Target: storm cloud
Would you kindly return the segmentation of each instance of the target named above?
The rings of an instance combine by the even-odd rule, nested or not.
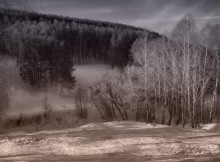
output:
[[[220,23],[220,0],[34,0],[32,4],[36,10],[43,13],[47,13],[61,15],[65,16],[82,18],[115,22],[117,22],[132,25],[146,28],[162,33],[166,31],[170,31],[174,26],[180,18],[181,19],[185,14],[189,13],[193,14],[198,23],[199,28],[207,22],[214,23]]]

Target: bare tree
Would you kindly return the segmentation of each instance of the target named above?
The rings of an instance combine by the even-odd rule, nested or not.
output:
[[[155,120],[155,114],[157,106],[153,107],[152,109],[152,104],[153,102],[156,106],[157,104],[158,103],[152,101],[155,96],[154,95],[154,94],[159,92],[155,89],[155,85],[158,84],[157,75],[153,75],[158,73],[158,70],[156,66],[159,60],[158,59],[155,54],[153,44],[149,44],[149,40],[147,35],[144,35],[144,36],[136,41],[132,47],[131,51],[133,54],[134,66],[132,66],[128,67],[127,72],[128,79],[130,84],[130,88],[129,88],[136,98],[137,101],[142,103],[142,106],[138,106],[136,112],[136,119],[139,119],[144,113],[146,117],[145,121],[150,122],[150,118],[154,118],[152,119]]]
[[[48,124],[50,122],[52,115],[51,117],[52,111],[52,106],[49,104],[47,95],[45,93],[45,95],[42,102],[43,107],[44,111],[44,114],[45,124]]]
[[[193,128],[198,127],[200,123],[206,123],[211,122],[220,116],[219,106],[220,78],[220,58],[218,44],[214,41],[206,38],[202,38],[194,20],[191,15],[186,15],[177,25],[171,35],[172,40],[165,37],[152,41],[149,41],[148,35],[144,35],[135,41],[132,47],[131,51],[133,55],[133,62],[123,70],[108,74],[98,83],[92,89],[92,102],[98,110],[102,118],[109,120],[119,119],[126,120],[133,115],[137,121],[143,119],[147,122],[155,122],[165,124],[178,124],[182,123],[183,128],[186,124],[190,124]],[[207,37],[210,38],[209,33]]]
[[[97,108],[102,118],[106,120],[112,120],[116,119],[123,120],[128,120],[129,118],[129,114],[130,108],[128,102],[129,104],[129,95],[128,95],[125,83],[125,77],[121,72],[117,70],[113,70],[105,75],[102,80],[94,85],[91,89],[92,104]]]
[[[218,56],[211,51],[205,46],[198,41],[199,33],[195,23],[191,15],[186,15],[177,25],[172,34],[173,41],[165,38],[149,42],[146,35],[142,38],[139,39],[133,44],[131,52],[133,53],[133,65],[127,67],[127,74],[129,85],[130,85],[128,89],[138,98],[144,97],[145,106],[144,106],[147,113],[147,122],[151,122],[154,118],[157,122],[158,120],[156,111],[161,111],[161,123],[178,124],[181,120],[183,127],[186,123],[190,123],[193,127],[197,127],[202,120],[203,122],[206,117],[202,115],[205,114],[204,105],[204,100],[208,94],[212,94],[212,105],[208,108],[209,118],[210,123],[216,113],[217,93],[219,82],[219,75]],[[136,113],[140,111],[140,107],[137,107]]]
[[[88,115],[88,90],[85,88],[79,87],[78,89],[77,87],[74,97],[74,99],[77,111],[77,117],[80,119],[86,119]]]

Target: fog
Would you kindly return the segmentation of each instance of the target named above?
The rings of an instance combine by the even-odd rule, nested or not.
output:
[[[10,107],[7,111],[7,116],[16,116],[21,114],[28,115],[37,114],[43,112],[43,107],[42,103],[46,93],[48,100],[48,102],[52,107],[52,109],[56,111],[63,110],[63,111],[68,110],[72,110],[74,109],[74,105],[73,92],[71,91],[67,91],[63,94],[61,95],[58,90],[58,92],[54,90],[49,90],[46,92],[45,91],[34,88],[27,85],[23,85],[15,88],[13,86],[10,93]],[[90,86],[101,79],[104,74],[110,69],[110,66],[106,65],[102,65],[91,64],[87,65],[78,65],[74,66],[75,71],[73,72],[73,76],[77,77],[76,78],[76,86]]]
[[[102,76],[110,69],[110,66],[106,65],[98,64],[89,64],[85,65],[76,65],[74,68],[77,70],[73,72],[73,75],[76,76],[76,80],[77,84],[80,84],[85,86],[89,86],[100,80],[101,80]]]

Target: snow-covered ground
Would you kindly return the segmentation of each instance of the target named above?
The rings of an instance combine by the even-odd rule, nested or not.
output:
[[[150,124],[135,122],[120,122],[92,123],[76,128],[53,131],[46,131],[31,133],[4,134],[0,136],[0,160],[21,160],[25,161],[32,160],[54,160],[63,161],[68,160],[77,161],[77,159],[80,161],[155,161],[180,161],[184,159],[218,158],[220,155],[220,132],[213,132],[211,133],[205,130],[200,130],[184,129],[176,127],[175,128],[162,125]]]
[[[213,130],[217,128],[218,126],[218,124],[216,123],[213,123],[209,124],[203,125],[201,129],[208,130]]]

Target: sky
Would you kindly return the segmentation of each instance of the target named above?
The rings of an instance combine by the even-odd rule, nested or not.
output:
[[[175,25],[185,14],[192,13],[197,22],[199,27],[201,27],[208,22],[213,23],[220,23],[220,0],[32,0],[32,6],[37,12],[55,14],[65,16],[107,21],[114,22],[122,23],[145,28],[161,33],[168,32],[172,30]]]

